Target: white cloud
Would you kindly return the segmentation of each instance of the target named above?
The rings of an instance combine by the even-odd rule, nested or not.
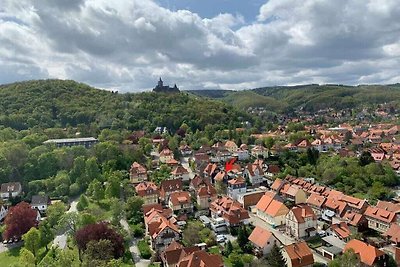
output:
[[[396,0],[369,1],[349,0],[269,0],[261,8],[256,22],[246,25],[242,16],[228,14],[222,14],[210,19],[201,18],[198,14],[185,10],[171,11],[161,7],[151,0],[83,0],[63,1],[41,0],[6,0],[0,11],[0,70],[8,69],[0,77],[0,83],[16,80],[50,77],[74,79],[104,88],[109,87],[132,91],[150,89],[159,75],[185,89],[208,88],[241,89],[269,85],[317,82],[326,83],[331,82],[355,84],[369,82],[399,82],[397,70],[400,66],[400,6]]]

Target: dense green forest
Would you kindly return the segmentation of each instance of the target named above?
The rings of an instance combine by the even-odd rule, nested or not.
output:
[[[105,128],[137,130],[142,129],[151,131],[158,126],[163,126],[175,132],[184,121],[193,131],[204,129],[207,124],[220,124],[225,125],[230,123],[239,124],[243,121],[252,121],[251,117],[244,112],[236,110],[231,106],[223,102],[200,98],[186,93],[174,94],[145,93],[133,94],[119,94],[93,88],[81,83],[59,80],[37,80],[10,84],[0,86],[0,125],[19,130],[23,130],[34,127],[46,128],[76,126],[93,124],[93,127],[101,129]]]
[[[310,84],[310,85],[266,87],[243,91],[208,90],[190,91],[191,93],[211,98],[216,98],[236,106],[243,109],[250,107],[263,107],[271,111],[278,112],[282,112],[288,107],[295,109],[298,108],[303,108],[308,111],[316,111],[320,109],[331,108],[341,109],[346,108],[357,108],[374,104],[393,103],[397,108],[400,104],[400,84],[388,85],[363,85],[357,86],[335,85],[326,85]]]

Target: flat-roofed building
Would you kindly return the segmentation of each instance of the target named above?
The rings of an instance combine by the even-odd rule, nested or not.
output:
[[[55,139],[50,139],[44,142],[44,144],[54,144],[58,147],[65,147],[80,146],[84,146],[85,148],[89,148],[98,143],[98,139],[97,139],[93,137],[87,137],[85,138],[75,138]]]

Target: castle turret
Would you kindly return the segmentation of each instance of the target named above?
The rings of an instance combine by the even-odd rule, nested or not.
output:
[[[158,82],[158,87],[162,88],[163,86],[163,82],[161,78],[161,76]]]

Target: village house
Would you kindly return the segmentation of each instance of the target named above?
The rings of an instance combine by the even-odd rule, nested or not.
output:
[[[390,227],[392,223],[396,222],[396,214],[393,212],[388,211],[377,207],[372,207],[372,206],[367,208],[364,214],[366,219],[368,222],[368,228],[375,230],[382,233],[386,232]]]
[[[180,243],[173,241],[161,254],[161,259],[164,267],[223,267],[223,261],[221,256],[208,253],[201,249],[197,246],[187,247],[183,247]]]
[[[396,221],[400,222],[400,203],[395,203],[386,201],[378,200],[378,202],[376,205],[377,208],[383,209],[388,211],[393,212],[396,214]]]
[[[352,234],[350,229],[346,222],[339,222],[341,223],[332,224],[326,231],[327,235],[333,236],[339,239],[344,242],[348,242],[351,238],[351,234]]]
[[[314,258],[311,250],[308,246],[306,242],[298,242],[300,243],[296,243],[289,245],[285,246],[282,250],[282,254],[286,262],[287,266],[288,267],[312,267],[314,263]]]
[[[238,195],[245,193],[247,189],[246,182],[244,178],[238,177],[239,178],[232,179],[228,181],[227,190],[228,190],[227,195],[233,199],[236,200],[238,199]]]
[[[0,195],[0,197],[4,200],[11,198],[11,197],[14,198],[21,195],[22,191],[22,188],[21,183],[17,182],[8,182],[10,183],[5,183],[1,184]]]
[[[177,267],[223,267],[224,265],[221,255],[217,255],[209,253],[203,250],[201,250],[192,253],[188,255],[181,259],[180,260],[176,266]]]
[[[388,230],[384,233],[383,232],[383,236],[387,238],[394,246],[399,246],[400,244],[400,225],[393,223]]]
[[[137,195],[143,198],[144,204],[145,205],[151,204],[158,203],[159,199],[159,191],[157,186],[153,182],[149,182],[145,181],[146,182],[142,182],[135,186],[135,188]]]
[[[214,184],[216,182],[226,182],[228,178],[228,176],[226,172],[224,171],[220,171],[214,176],[213,180]]]
[[[216,190],[212,184],[210,183],[208,179],[202,178],[198,176],[196,176],[191,182],[190,187],[194,192],[195,198],[196,196],[197,204],[199,209],[208,209],[211,202],[215,200],[217,198],[217,194]]]
[[[147,175],[147,171],[145,167],[140,164],[136,162],[135,162],[131,165],[130,170],[130,182],[134,184],[136,184],[147,180],[148,179]]]
[[[359,257],[361,262],[361,266],[363,267],[382,266],[387,266],[388,262],[388,256],[382,251],[373,246],[356,239],[352,239],[346,244],[344,249],[343,252],[348,251],[346,250],[352,249]]]
[[[189,192],[183,191],[179,191],[181,192],[175,192],[171,193],[169,198],[168,205],[174,212],[182,214],[185,214],[193,212],[193,204],[191,200],[191,196],[190,196]]]
[[[256,158],[262,157],[265,158],[268,156],[268,152],[267,148],[264,147],[259,145],[254,146],[251,150],[251,155]]]
[[[256,213],[259,218],[265,221],[269,224],[274,227],[284,225],[286,220],[285,217],[289,211],[285,204],[279,200],[277,195],[271,191],[267,191],[259,201],[256,206]]]
[[[265,175],[271,178],[280,173],[280,167],[278,165],[274,164],[270,164],[269,166],[268,164],[266,171],[265,170]]]
[[[181,145],[179,148],[179,150],[182,156],[187,157],[185,156],[190,156],[193,152],[193,151],[190,146],[186,145]]]
[[[258,164],[253,164],[248,164],[245,169],[244,172],[244,178],[249,180],[252,185],[260,185],[263,181],[264,176],[264,172],[262,168],[263,167]]]
[[[295,204],[299,204],[306,203],[307,199],[307,195],[305,191],[299,186],[291,184],[284,184],[279,193],[280,193],[282,197],[289,201],[293,202]]]
[[[159,161],[162,163],[167,163],[171,161],[172,160],[174,160],[174,156],[173,151],[169,150],[171,149],[166,148],[162,150],[159,155]]]
[[[218,168],[217,164],[213,163],[208,163],[206,167],[204,168],[203,172],[203,176],[206,178],[213,178],[215,176],[219,169]]]
[[[223,218],[227,226],[236,226],[249,223],[249,215],[248,211],[242,208],[240,203],[228,197],[219,197],[211,203],[210,206],[211,215],[213,219]]]
[[[185,247],[180,243],[176,241],[173,241],[160,255],[161,260],[163,264],[163,266],[168,267],[176,267],[180,260],[182,258],[196,251],[198,251],[201,249],[197,246]]]
[[[361,199],[354,197],[346,195],[344,195],[339,199],[342,201],[346,203],[348,208],[349,209],[356,212],[361,214],[364,213],[368,206],[366,199]]]
[[[171,171],[171,177],[174,179],[181,179],[183,181],[188,181],[190,180],[190,176],[188,170],[181,165],[178,165],[175,169]]]
[[[275,245],[279,246],[280,245],[280,241],[274,236],[274,234],[267,230],[259,226],[256,226],[253,230],[248,239],[254,247],[254,251],[256,255],[262,256],[267,254],[271,252],[273,246]]]
[[[229,140],[225,143],[224,147],[231,153],[233,153],[237,151],[238,149],[238,147],[235,142]]]
[[[183,184],[181,179],[174,179],[170,180],[165,180],[161,182],[160,187],[160,199],[163,201],[168,202],[170,194],[174,192],[177,192],[182,191],[183,187]]]
[[[360,214],[349,210],[345,212],[341,218],[343,221],[347,223],[352,233],[353,232],[362,232],[368,229],[368,223],[364,215],[365,214]]]
[[[31,205],[32,209],[34,209],[38,210],[41,214],[41,215],[45,214],[48,207],[51,203],[50,199],[48,196],[34,195],[31,200]]]
[[[238,157],[236,158],[240,161],[244,161],[248,159],[249,159],[250,155],[249,154],[248,146],[246,144],[242,144],[239,148],[233,155],[233,157]]]
[[[317,218],[312,209],[308,205],[304,204],[303,205],[299,205],[292,208],[286,216],[286,234],[287,234],[296,238],[304,238],[311,237],[316,235],[317,223]]]
[[[315,193],[312,193],[308,198],[306,202],[306,204],[310,206],[313,209],[314,213],[317,217],[317,218],[321,218],[323,209],[322,207],[326,200],[326,198],[325,197]]]
[[[166,218],[163,216],[159,216],[147,224],[148,234],[150,238],[151,244],[152,249],[157,252],[162,252],[171,242],[180,240],[181,236],[180,232],[177,226],[172,223]]]
[[[328,222],[332,223],[332,220],[336,217],[342,217],[343,215],[348,209],[347,203],[332,197],[328,197],[323,205],[322,218],[323,219]]]
[[[297,148],[297,150],[301,151],[305,151],[309,148],[311,147],[311,143],[306,139],[304,139],[299,141],[295,144]]]

